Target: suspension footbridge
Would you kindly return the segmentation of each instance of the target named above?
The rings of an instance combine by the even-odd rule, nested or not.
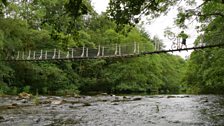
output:
[[[82,46],[84,47],[76,48],[68,48],[67,50],[53,49],[30,50],[22,51],[13,51],[6,53],[2,52],[0,61],[51,61],[64,60],[62,61],[71,60],[76,60],[95,59],[116,58],[122,57],[126,58],[130,57],[134,57],[151,54],[156,54],[174,52],[203,49],[208,48],[220,47],[224,47],[224,43],[206,45],[196,46],[194,45],[187,48],[176,48],[164,50],[158,49],[153,49],[150,45],[150,43],[131,43],[127,44],[123,44],[105,45],[99,45],[96,47],[91,47],[93,48]]]

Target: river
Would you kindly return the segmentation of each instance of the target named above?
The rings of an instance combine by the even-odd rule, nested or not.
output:
[[[0,126],[76,126],[224,126],[224,96],[214,95],[160,95],[138,96],[111,96],[92,96],[70,97],[44,96],[39,96],[38,98],[24,99],[19,98],[16,96],[12,96],[0,97]]]

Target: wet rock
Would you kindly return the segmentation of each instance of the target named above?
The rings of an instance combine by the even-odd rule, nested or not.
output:
[[[174,96],[170,95],[172,96],[167,96],[167,98],[176,98],[176,96]]]
[[[59,105],[63,104],[63,100],[52,100],[51,103],[53,105]]]
[[[18,106],[18,104],[16,103],[12,103],[12,106]]]
[[[111,101],[113,102],[120,102],[124,101],[122,97],[116,96],[115,95],[114,100]]]
[[[139,97],[138,97],[137,98],[133,98],[133,101],[138,101],[143,99]]]
[[[68,119],[65,119],[63,123],[66,124],[74,124],[78,123],[71,118],[66,118]]]
[[[189,98],[191,96],[181,96],[181,98]]]
[[[159,109],[159,105],[156,105],[156,112],[157,112],[161,111]]]
[[[148,121],[148,123],[155,124],[156,124],[156,123],[152,121]]]
[[[100,95],[105,96],[109,95],[106,93],[101,93]]]
[[[0,121],[5,120],[3,116],[0,116]]]
[[[40,104],[51,104],[53,102],[49,100],[43,100],[45,101],[40,101]]]
[[[19,94],[19,98],[26,99],[30,99],[32,95],[33,94],[29,94],[27,93],[23,92]]]
[[[111,105],[120,105],[118,103],[114,103]]]
[[[76,107],[72,105],[69,106],[70,109],[74,109]]]
[[[73,96],[75,98],[82,98],[80,95],[75,93]]]
[[[131,98],[127,96],[123,96],[123,99],[126,100],[131,100]]]
[[[22,98],[21,103],[28,103],[28,100],[24,99],[23,100]]]
[[[39,123],[41,119],[39,118],[35,119],[34,118],[34,122],[38,123],[38,121]]]
[[[18,97],[14,97],[16,98],[14,99],[18,101],[22,99],[23,98]]]
[[[91,104],[87,102],[83,103],[83,106],[91,106]]]
[[[167,118],[165,116],[161,116],[162,119]]]
[[[178,119],[177,121],[173,121],[173,123],[181,123]]]
[[[18,107],[18,104],[14,103],[11,105],[7,106],[7,109],[14,109]]]
[[[200,102],[206,103],[209,102],[207,97],[203,97],[205,98],[202,98]]]

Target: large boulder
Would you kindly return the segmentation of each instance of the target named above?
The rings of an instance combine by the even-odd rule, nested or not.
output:
[[[32,96],[32,94],[28,94],[28,93],[23,92],[19,94],[19,98],[26,99],[30,99]]]

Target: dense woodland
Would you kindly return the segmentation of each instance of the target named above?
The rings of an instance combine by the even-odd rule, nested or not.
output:
[[[151,55],[131,58],[84,60],[68,62],[59,61],[55,62],[0,62],[0,95],[7,94],[17,94],[21,92],[36,93],[54,95],[70,95],[82,93],[83,94],[96,92],[119,93],[223,93],[224,85],[224,69],[222,66],[224,62],[223,48],[216,48],[197,51],[193,52],[190,58],[186,61],[180,57],[169,54]],[[107,12],[100,15],[95,12],[89,0],[15,0],[10,1],[4,0],[0,0],[0,45],[1,51],[0,55],[2,59],[9,54],[13,54],[15,50],[34,50],[58,48],[65,51],[69,48],[80,47],[84,45],[88,47],[95,47],[99,44],[131,43],[135,42],[140,43],[147,43],[150,51],[154,51],[154,43],[157,42],[163,43],[157,38],[151,38],[139,24],[140,19],[139,15],[147,15],[153,18],[165,13],[173,6],[179,3],[175,0],[158,0],[147,2],[143,0],[120,0],[122,1],[111,0]],[[224,39],[224,26],[223,22],[224,18],[224,2],[221,0],[204,0],[204,3],[194,10],[185,11],[180,9],[176,22],[177,26],[181,28],[186,29],[185,20],[190,20],[195,17],[202,25],[197,27],[199,31],[205,31],[195,42],[196,46],[201,41],[208,43],[222,42]],[[194,4],[194,0],[186,0],[189,5]]]

